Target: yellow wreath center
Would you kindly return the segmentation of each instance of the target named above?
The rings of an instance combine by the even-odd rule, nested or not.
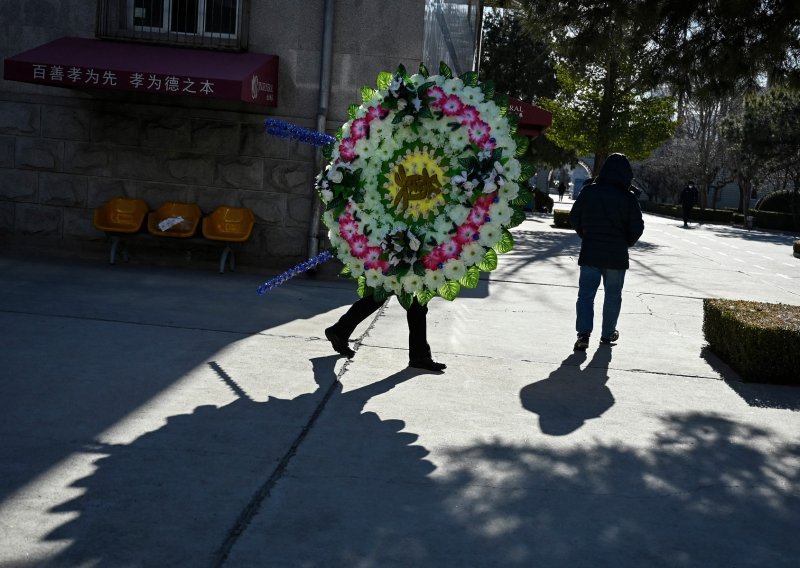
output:
[[[438,161],[426,148],[409,150],[404,156],[393,163],[384,187],[390,202],[390,207],[400,215],[408,219],[414,219],[425,218],[445,203],[444,196],[446,185],[449,181]]]

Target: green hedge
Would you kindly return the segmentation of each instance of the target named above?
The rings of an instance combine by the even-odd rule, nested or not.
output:
[[[732,222],[732,218],[734,210],[728,209],[702,209],[695,207],[691,213],[691,220],[698,221],[703,221],[728,224]],[[655,203],[648,201],[641,201],[642,211],[678,218],[682,218],[682,207],[678,205],[659,203]]]
[[[554,220],[554,224],[556,227],[567,228],[571,228],[571,225],[569,221],[569,216],[570,210],[560,209],[554,209],[553,214]]]
[[[766,229],[793,230],[794,226],[792,214],[769,212],[770,211],[751,210],[748,214],[754,217],[754,226]],[[733,214],[733,223],[743,225],[744,223],[744,215],[738,212]]]
[[[719,299],[705,299],[703,305],[704,313],[703,332],[711,350],[740,374],[743,380],[750,382],[793,384],[800,385],[800,306]]]

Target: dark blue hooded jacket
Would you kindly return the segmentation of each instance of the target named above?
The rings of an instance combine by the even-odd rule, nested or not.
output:
[[[601,268],[620,269],[629,269],[628,248],[637,242],[644,230],[644,226],[641,209],[637,199],[630,189],[633,173],[628,159],[623,154],[612,154],[606,160],[596,181],[582,189],[569,215],[570,223],[582,240],[578,264]]]

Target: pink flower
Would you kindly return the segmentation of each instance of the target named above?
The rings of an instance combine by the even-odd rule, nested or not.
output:
[[[358,225],[352,219],[343,223],[340,220],[340,225],[339,234],[348,242],[352,240],[354,236],[358,234]]]
[[[349,162],[353,161],[357,156],[355,149],[355,139],[351,138],[344,138],[340,144],[339,148],[339,152],[341,157],[344,161]]]
[[[478,225],[471,223],[466,223],[458,227],[456,239],[462,246],[471,242],[474,240],[474,236],[478,233],[479,228]]]
[[[351,126],[350,132],[353,140],[357,140],[368,136],[369,132],[369,121],[365,118],[359,118],[354,120]]]
[[[364,258],[365,260],[365,267],[369,269],[372,268],[379,268],[382,261],[380,259],[381,252],[382,252],[380,247],[369,247],[366,251]]]
[[[486,122],[478,121],[470,126],[469,135],[470,141],[480,146],[488,142],[490,138],[491,127]]]
[[[496,147],[496,142],[490,139],[478,143],[480,150],[486,152],[493,152]]]
[[[440,245],[434,248],[429,254],[422,257],[422,261],[425,268],[431,270],[435,270],[439,269],[439,266],[445,259]]]
[[[389,111],[381,106],[379,105],[377,106],[371,107],[367,110],[366,119],[368,122],[372,122],[373,120],[385,118],[388,115]]]
[[[441,110],[445,116],[456,116],[460,114],[464,106],[458,96],[454,95],[449,95],[451,96],[447,96],[441,104]]]
[[[482,207],[474,206],[468,217],[468,221],[478,226],[482,225],[485,221],[486,214],[489,210]]]
[[[462,110],[459,119],[462,125],[471,125],[480,122],[480,113],[474,106],[470,105],[465,105]]]
[[[436,108],[440,108],[442,104],[446,98],[445,92],[439,86],[435,86],[427,90],[427,96],[433,101],[429,104]]]
[[[354,256],[361,259],[365,258],[370,247],[368,245],[368,238],[364,235],[357,235],[349,240],[351,251]]]
[[[482,208],[488,211],[494,201],[494,197],[497,195],[494,192],[490,194],[484,194],[477,198],[475,202],[475,206]]]
[[[445,260],[455,259],[459,257],[461,253],[461,244],[455,239],[451,239],[441,245],[443,255]]]

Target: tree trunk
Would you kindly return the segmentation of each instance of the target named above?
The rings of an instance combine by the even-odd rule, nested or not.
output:
[[[611,152],[611,131],[613,124],[613,114],[616,91],[616,86],[618,71],[617,69],[618,65],[613,55],[611,55],[606,72],[602,97],[599,109],[597,124],[597,143],[595,149],[595,158],[593,168],[593,176],[598,176],[606,159]]]

